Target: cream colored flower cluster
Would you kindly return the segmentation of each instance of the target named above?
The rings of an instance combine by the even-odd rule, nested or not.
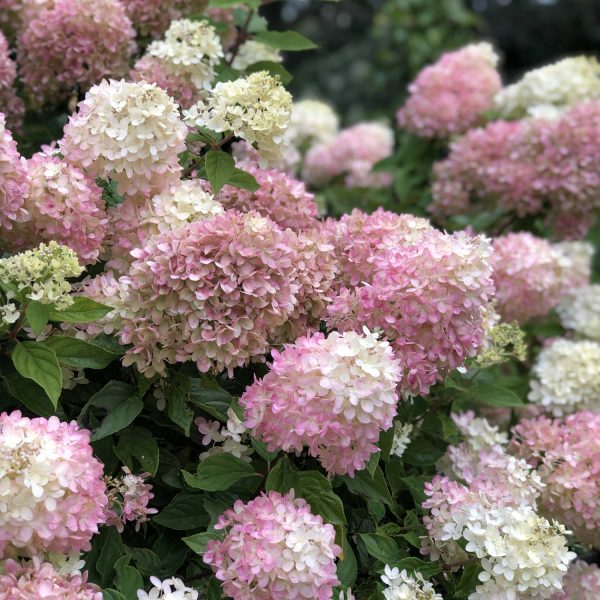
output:
[[[406,570],[401,571],[396,567],[392,568],[386,564],[384,574],[381,578],[387,587],[383,592],[383,596],[385,600],[443,600],[443,597],[435,592],[433,585],[425,580],[420,572],[415,572],[414,576],[409,576]]]
[[[260,71],[243,78],[227,82],[219,82],[215,87],[211,96],[205,101],[200,101],[185,113],[187,124],[191,126],[203,126],[218,132],[230,132],[256,146],[261,158],[266,163],[276,162],[281,156],[281,147],[289,122],[292,105],[292,98],[279,81],[264,71]]]
[[[563,299],[556,309],[560,317],[563,326],[587,338],[600,341],[600,285],[597,284],[577,289]]]
[[[532,370],[532,378],[528,397],[531,402],[541,405],[556,416],[560,416],[581,410],[598,410],[600,406],[600,343],[593,341],[575,341],[559,338],[541,351]]]
[[[241,71],[258,62],[270,62],[281,63],[283,59],[279,50],[262,43],[255,40],[247,40],[239,48],[231,66],[236,69]]]
[[[214,27],[207,21],[194,21],[187,19],[181,19],[172,22],[169,28],[166,32],[163,40],[152,42],[148,48],[147,53],[163,62],[177,76],[188,78],[198,89],[210,90],[215,77],[215,67],[223,57],[223,50],[220,39]]]
[[[71,285],[66,279],[79,276],[83,270],[78,261],[77,254],[70,249],[51,240],[48,245],[42,244],[36,249],[23,252],[8,258],[0,259],[0,279],[10,299],[16,297],[19,301],[34,300],[44,304],[51,304],[60,310],[73,304],[73,300],[70,295]],[[3,319],[12,312],[10,303],[3,307]]]
[[[181,120],[177,106],[167,93],[155,85],[142,82],[134,83],[124,81],[104,80],[88,92],[80,104],[78,113],[71,117],[65,128],[61,151],[66,159],[94,177],[109,178],[117,182],[120,194],[149,196],[165,189],[173,182],[179,180],[180,169],[178,154],[184,150],[187,128]]]
[[[578,56],[564,59],[552,64],[527,72],[521,80],[501,90],[495,97],[494,104],[502,116],[508,118],[536,117],[545,118],[556,118],[565,109],[581,101],[600,98],[600,64],[595,57]]]
[[[316,100],[308,99],[293,103],[289,128],[287,132],[286,139],[297,148],[310,147],[315,144],[326,144],[336,136],[339,130],[339,117],[329,104]]]

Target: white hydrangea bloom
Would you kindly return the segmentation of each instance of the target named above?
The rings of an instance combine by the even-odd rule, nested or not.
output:
[[[72,576],[81,575],[85,567],[85,561],[81,557],[81,553],[75,552],[76,553],[65,554],[50,552],[46,555],[47,560],[54,566],[57,572],[65,575]]]
[[[508,441],[508,436],[506,432],[501,432],[497,426],[491,424],[486,418],[477,417],[471,412],[451,415],[458,428],[463,435],[470,448],[473,452],[479,452],[482,450],[490,450],[496,445],[504,446]]]
[[[260,62],[270,62],[281,63],[283,60],[280,50],[254,40],[246,40],[239,48],[231,66],[235,69],[242,71],[254,64]]]
[[[201,461],[212,455],[223,453],[229,453],[247,462],[251,462],[252,448],[242,443],[242,437],[245,433],[246,429],[242,421],[237,415],[234,410],[230,407],[227,412],[228,420],[225,426],[221,427],[221,424],[217,421],[208,420],[200,417],[194,421],[199,431],[203,436],[202,441],[203,446],[214,442],[214,445],[206,451],[200,454]]]
[[[394,425],[394,435],[391,450],[391,454],[398,457],[402,457],[411,440],[411,434],[414,428],[412,424],[408,423],[403,423],[396,421]]]
[[[594,340],[600,340],[600,285],[596,284],[578,289],[564,298],[559,304],[556,309],[560,317],[562,325],[567,329],[572,330],[581,335]]]
[[[150,196],[160,192],[179,179],[181,169],[178,156],[185,148],[185,141],[188,131],[186,125],[181,121],[177,104],[158,86],[144,82],[104,81],[91,88],[79,106],[79,111],[65,127],[61,150],[67,160],[79,166],[91,176],[115,180],[121,194]]]
[[[593,57],[580,56],[567,58],[550,65],[527,72],[520,81],[501,90],[497,95],[494,102],[495,106],[503,117],[518,118],[529,116],[547,118],[556,118],[565,109],[578,102],[600,98],[600,63]]]
[[[153,588],[148,592],[141,590],[137,591],[138,600],[197,600],[199,597],[199,592],[186,586],[183,581],[177,578],[172,578],[162,581],[153,576],[149,578]]]
[[[326,143],[332,140],[337,134],[339,130],[339,117],[329,104],[316,100],[308,99],[293,103],[290,122],[286,137],[295,147],[309,146]]]
[[[172,22],[169,28],[166,32],[163,40],[151,42],[146,53],[161,60],[169,69],[174,74],[188,78],[199,90],[210,90],[215,77],[215,67],[224,56],[220,38],[215,29],[208,21],[192,21],[188,19],[181,19]]]
[[[185,112],[186,122],[191,126],[203,126],[218,132],[230,132],[256,146],[261,158],[266,163],[275,163],[281,156],[281,147],[289,122],[292,103],[292,98],[278,80],[263,70],[236,80],[217,84],[207,101],[202,100]]]
[[[16,322],[20,316],[20,312],[14,303],[9,302],[4,305],[0,306],[0,324],[5,325],[10,325]]]
[[[386,564],[384,572],[381,578],[387,587],[383,592],[384,600],[443,600],[443,597],[435,591],[432,584],[424,579],[421,573],[415,572],[414,577],[408,575],[406,570],[400,571],[397,567],[392,568]]]
[[[10,285],[12,289],[11,298],[20,297],[24,299],[36,300],[42,304],[51,304],[60,309],[66,308],[74,302],[70,295],[71,285],[66,279],[79,276],[83,270],[79,263],[77,255],[74,251],[51,240],[48,244],[41,244],[38,248],[20,253],[8,258],[0,259],[0,281]],[[2,309],[2,316],[9,320],[14,318],[14,304],[9,302]]]
[[[581,287],[581,281],[589,280],[592,270],[592,262],[595,252],[594,246],[590,242],[582,241],[567,241],[553,244],[553,248],[562,256],[561,267],[568,273],[568,277],[576,283],[576,287]]]
[[[600,343],[593,341],[573,341],[565,339],[559,339],[542,349],[532,370],[532,377],[528,398],[533,403],[539,404],[551,411],[556,416],[560,416],[581,410],[598,410],[600,406]]]

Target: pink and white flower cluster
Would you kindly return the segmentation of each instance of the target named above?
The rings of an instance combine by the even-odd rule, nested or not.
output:
[[[328,324],[342,331],[357,330],[365,326],[372,330],[379,329],[388,340],[406,372],[402,384],[402,392],[427,394],[430,386],[443,379],[448,372],[462,365],[467,358],[474,355],[483,340],[485,312],[494,292],[490,260],[491,248],[488,240],[481,236],[470,236],[463,232],[449,235],[427,227],[419,220],[407,219],[389,238],[360,245],[358,256],[373,253],[369,258],[371,264],[362,263],[373,274],[354,288],[343,287],[328,309]],[[403,229],[409,233],[405,241],[400,241]],[[350,241],[348,255],[354,263]]]
[[[79,428],[75,422],[60,422],[57,417],[28,419],[16,411],[0,415],[0,470],[2,502],[0,508],[0,556],[9,555],[13,552],[31,555],[45,551],[65,553],[90,549],[91,538],[106,519],[107,499],[102,464],[92,456],[89,431]],[[36,579],[37,568],[27,576]]]
[[[449,157],[435,165],[432,212],[439,216],[444,216],[470,212],[483,208],[499,208],[521,217],[542,214],[559,237],[578,239],[584,237],[599,209],[600,174],[596,167],[600,158],[600,101],[596,100],[575,105],[555,120],[533,119],[516,122],[496,121],[484,128],[474,129],[452,144]]]
[[[168,28],[171,22],[198,11],[198,4],[196,0],[120,0],[125,7],[127,14],[139,34],[144,37],[160,38]]]
[[[119,478],[111,478],[107,479],[108,489],[109,511],[107,524],[116,527],[118,531],[122,532],[127,522],[133,522],[137,531],[143,523],[147,522],[150,516],[157,513],[157,509],[148,507],[149,502],[153,499],[152,486],[145,483],[145,479],[151,475],[147,473],[135,475],[126,467],[122,467],[124,475]]]
[[[282,449],[300,454],[306,446],[309,454],[318,458],[328,473],[354,475],[356,470],[362,470],[372,454],[378,450],[377,442],[381,431],[391,428],[398,401],[396,389],[402,378],[402,370],[388,342],[378,340],[377,336],[365,330],[362,335],[352,332],[341,334],[334,332],[327,337],[320,333],[300,338],[280,352],[273,350],[273,361],[269,373],[246,389],[239,402],[244,408],[246,427],[272,451]]]
[[[471,44],[458,50],[444,54],[437,62],[423,69],[409,88],[410,95],[404,106],[397,112],[398,126],[421,137],[436,138],[445,138],[455,134],[460,134],[482,123],[486,111],[492,108],[494,98],[502,86],[500,76],[496,69],[498,57],[489,43]]]
[[[11,230],[15,221],[24,221],[27,217],[26,211],[23,207],[28,190],[28,181],[26,168],[21,158],[11,133],[6,127],[5,115],[0,112],[0,230]]]
[[[295,498],[293,490],[285,495],[273,491],[261,495],[246,504],[239,500],[218,519],[215,529],[224,532],[225,536],[222,540],[210,540],[203,560],[212,567],[217,578],[222,581],[224,592],[235,600],[300,600],[310,598],[316,600],[330,600],[333,596],[333,587],[339,584],[336,574],[335,558],[341,554],[341,548],[335,544],[335,531],[332,525],[324,523],[322,518],[311,513],[310,507],[305,500]]]
[[[588,564],[581,560],[575,560],[571,564],[567,573],[563,579],[563,590],[552,597],[552,600],[596,600],[600,595],[600,568],[595,564]]]
[[[313,186],[318,187],[325,185],[338,176],[344,176],[344,185],[349,188],[360,187],[386,187],[391,183],[392,175],[387,172],[373,172],[374,165],[393,153],[394,141],[393,131],[385,124],[374,122],[367,122],[358,124],[343,130],[328,142],[315,145],[307,153],[304,160],[303,179]]]
[[[9,54],[9,47],[8,42],[1,30],[0,32],[0,107],[6,118],[10,127],[17,128],[21,123],[24,111],[24,105],[22,100],[16,95],[15,82],[17,74],[17,68],[16,64],[11,58]],[[5,9],[0,8],[0,12]]]
[[[29,95],[37,105],[66,101],[79,90],[85,92],[106,77],[119,77],[127,74],[130,58],[136,49],[134,41],[135,32],[122,4],[117,0],[57,0],[26,23],[18,43],[18,61],[21,78]]]
[[[597,433],[600,426],[600,414],[583,411],[562,418],[552,420],[546,417],[523,420],[514,429],[514,436],[510,446],[511,451],[527,460],[538,472],[544,484],[539,503],[545,515],[559,521],[571,529],[579,542],[600,548],[600,444]]]

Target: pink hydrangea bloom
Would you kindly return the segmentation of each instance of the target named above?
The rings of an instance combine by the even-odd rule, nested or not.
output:
[[[294,451],[299,454],[305,445],[310,455],[318,457],[329,474],[353,474],[357,470],[362,470],[372,454],[378,450],[377,443],[381,431],[391,428],[398,400],[395,389],[402,377],[402,371],[387,342],[378,340],[376,335],[366,332],[363,336],[353,332],[341,334],[335,332],[326,337],[320,333],[300,338],[280,352],[273,350],[273,362],[269,374],[246,389],[239,402],[245,408],[245,425],[272,450]]]
[[[57,571],[53,565],[47,562],[42,562],[38,557],[34,557],[31,561],[20,563],[13,560],[7,560],[0,571],[0,599],[5,600],[36,600],[40,599],[49,600],[102,600],[103,596],[102,591],[95,585],[87,583],[87,574],[66,575]]]
[[[341,553],[341,548],[335,544],[335,531],[332,525],[324,523],[321,517],[313,514],[305,500],[294,497],[293,490],[284,496],[273,491],[256,498],[246,504],[239,500],[221,516],[215,526],[215,530],[225,530],[224,540],[210,540],[203,560],[212,567],[217,578],[223,582],[223,591],[234,600],[330,600],[333,595],[333,587],[339,584],[336,574],[335,560]]]
[[[388,126],[378,123],[360,123],[352,127],[343,130],[328,143],[316,145],[308,151],[305,157],[303,179],[313,186],[323,186],[336,177],[344,175],[344,183],[348,188],[359,187],[386,187],[391,183],[392,177],[390,173],[384,172],[372,172],[373,166],[378,162],[391,155],[393,151],[394,137],[392,130]]]
[[[340,268],[340,282],[349,287],[354,287],[364,282],[371,282],[377,270],[375,263],[378,255],[399,245],[418,241],[425,231],[433,230],[428,220],[407,214],[399,215],[380,208],[370,215],[356,208],[349,214],[343,215],[339,220],[327,219],[323,227],[323,233],[334,245]]]
[[[178,181],[181,169],[177,155],[185,149],[185,141],[188,131],[180,116],[178,107],[165,91],[154,85],[143,82],[104,81],[89,90],[75,115],[71,116],[64,130],[64,137],[59,148],[67,161],[74,164],[93,177],[110,178],[117,182],[118,188],[123,195],[149,197],[166,189]]]
[[[571,563],[567,572],[563,580],[563,590],[552,597],[552,600],[597,600],[600,596],[600,568],[595,564],[588,564],[581,560],[576,560]]]
[[[87,291],[117,309],[105,319],[118,329],[123,344],[131,344],[123,364],[134,364],[149,376],[156,372],[163,372],[166,364],[193,360],[202,372],[227,370],[231,376],[234,368],[264,356],[275,338],[279,339],[283,327],[301,302],[315,304],[325,284],[319,272],[310,277],[308,270],[323,263],[311,253],[331,251],[330,247],[307,242],[290,230],[281,230],[276,224],[254,212],[243,214],[236,211],[228,212],[152,237],[143,248],[134,251],[135,258],[128,275],[118,282],[105,280]],[[102,289],[106,283],[110,291],[105,298]],[[310,306],[302,306],[302,312],[310,313]],[[329,286],[334,275],[333,269],[329,276]],[[121,291],[115,298],[115,286]]]
[[[15,223],[12,229],[5,237],[10,247],[16,251],[36,247],[42,241],[47,242],[53,240],[74,250],[83,264],[96,262],[102,247],[108,221],[100,188],[77,168],[54,156],[38,153],[27,161],[29,188],[23,207],[28,212],[28,221]]]
[[[16,79],[17,71],[15,62],[10,58],[8,41],[0,30],[0,106],[7,120],[10,127],[17,128],[21,123],[24,112],[24,106],[23,102],[16,94],[14,85]],[[5,9],[0,8],[0,13]]]
[[[190,77],[174,71],[167,66],[161,59],[150,55],[145,55],[135,63],[134,67],[130,72],[130,77],[132,81],[143,81],[155,84],[167,92],[181,107],[185,109],[189,108],[197,102],[201,97],[197,86],[192,82]]]
[[[4,114],[0,112],[0,230],[11,230],[15,221],[19,222],[27,220],[28,216],[23,204],[29,187],[25,163],[20,156],[10,131],[5,128],[6,123]]]
[[[108,483],[108,494],[110,509],[107,524],[115,527],[122,533],[126,522],[134,522],[136,531],[139,530],[140,526],[149,520],[150,516],[157,513],[157,509],[148,507],[149,503],[155,495],[151,492],[152,486],[144,481],[151,474],[147,473],[135,475],[126,467],[121,467],[125,475],[119,478],[109,478]]]
[[[236,209],[242,212],[254,210],[265,216],[270,218],[282,228],[290,228],[297,231],[316,226],[319,212],[318,207],[314,201],[314,195],[306,190],[305,185],[301,182],[276,169],[264,169],[249,161],[237,165],[242,169],[254,176],[260,186],[259,190],[252,192],[227,185],[218,193],[217,200],[227,209]]]
[[[134,26],[143,37],[149,36],[153,38],[160,38],[168,28],[171,22],[189,14],[200,11],[202,7],[202,2],[198,6],[198,0],[121,0],[127,14]]]
[[[486,43],[480,43],[467,46],[459,50],[446,53],[435,63],[423,69],[409,88],[410,95],[404,106],[398,111],[397,116],[399,126],[422,137],[444,138],[459,133],[463,133],[482,122],[484,112],[492,107],[494,97],[500,90],[502,86],[500,75],[496,69],[498,58],[490,45]]]
[[[406,373],[402,386],[403,392],[427,394],[430,386],[443,379],[448,372],[463,365],[467,358],[474,355],[483,340],[485,312],[494,291],[490,261],[491,248],[488,240],[481,236],[472,237],[463,232],[450,235],[431,229],[421,231],[419,236],[376,253],[373,260],[374,272],[371,281],[350,289],[343,287],[328,309],[328,324],[343,331],[367,327],[372,330],[380,329],[391,344]]]
[[[593,223],[600,208],[600,174],[596,167],[600,157],[600,100],[576,104],[555,120],[535,119],[509,123],[500,121],[472,131],[452,144],[449,157],[435,165],[432,212],[439,216],[451,215],[481,210],[481,203],[488,208],[500,208],[520,216],[542,214],[558,236],[568,239],[580,238]]]
[[[532,318],[544,316],[554,308],[565,294],[576,286],[580,287],[589,281],[589,260],[586,278],[585,268],[582,274],[580,268],[574,268],[574,260],[569,257],[568,244],[552,244],[546,240],[527,233],[512,233],[494,239],[491,261],[494,271],[493,275],[496,289],[497,310],[505,321],[523,323]]]
[[[70,423],[60,422],[56,417],[28,419],[16,411],[0,415],[0,471],[2,475],[2,491],[3,505],[0,514],[0,557],[16,549],[22,552],[48,551],[64,553],[91,549],[90,540],[98,530],[98,525],[105,522],[107,501],[102,464],[93,457],[89,431],[80,429],[74,421]]]
[[[600,422],[600,415],[586,411],[581,411],[560,419],[552,420],[543,416],[536,419],[523,420],[514,429],[514,437],[510,446],[511,451],[527,460],[537,469],[545,485],[539,502],[545,514],[563,523],[574,532],[575,537],[582,543],[600,548],[600,443],[597,433]]]
[[[40,105],[46,102],[61,102],[69,98],[77,88],[84,92],[105,77],[118,77],[127,73],[131,56],[135,49],[134,39],[135,33],[121,3],[117,0],[57,0],[53,7],[40,13],[38,17],[28,22],[19,39],[18,58],[22,80],[33,99]]]

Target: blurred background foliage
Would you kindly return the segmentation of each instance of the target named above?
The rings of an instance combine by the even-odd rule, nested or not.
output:
[[[319,45],[319,50],[287,56],[286,64],[295,77],[291,85],[295,97],[319,97],[337,106],[345,124],[366,118],[383,117],[391,118],[405,97],[407,85],[424,65],[434,60],[444,51],[462,46],[472,40],[484,38],[493,42],[503,57],[502,70],[507,81],[512,81],[525,71],[568,55],[581,53],[594,54],[600,49],[600,0],[344,0],[324,3],[307,0],[287,0],[268,5],[262,10],[274,29],[296,29],[312,39]]]

